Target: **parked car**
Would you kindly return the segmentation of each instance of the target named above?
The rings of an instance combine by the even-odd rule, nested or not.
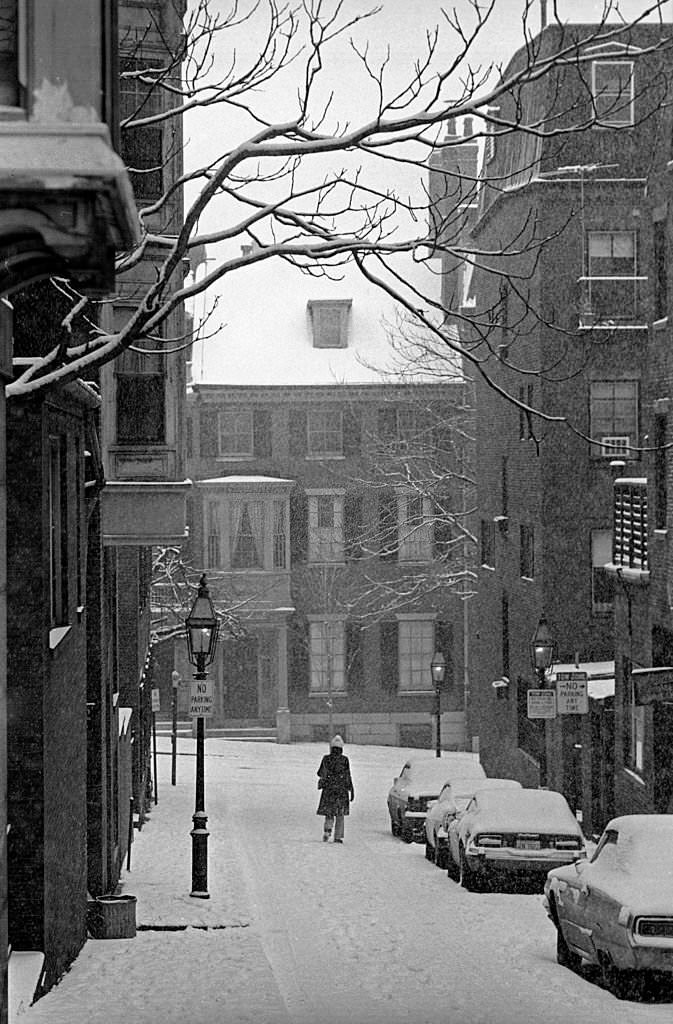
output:
[[[648,814],[617,817],[608,823],[591,859],[551,870],[544,885],[548,914],[557,929],[557,963],[576,970],[584,960],[599,966],[606,984],[620,998],[628,997],[650,971],[673,975],[673,814]]]
[[[448,830],[448,860],[447,871],[450,877],[458,878],[465,888],[475,891],[499,877],[539,879],[540,887],[549,870],[571,863],[587,855],[581,829],[565,798],[557,791],[517,788],[500,790],[482,789],[476,792],[461,819],[452,821]]]
[[[425,822],[425,854],[427,859],[443,869],[448,867],[448,827],[451,822],[462,815],[477,790],[488,788],[521,788],[520,782],[511,779],[487,778],[481,776],[454,780],[447,782],[441,791],[438,800],[428,806]]]
[[[390,817],[392,834],[401,837],[408,842],[425,842],[425,816],[429,803],[437,799],[447,779],[449,768],[446,761],[440,758],[430,758],[426,757],[410,758],[403,766],[398,777],[393,780],[393,784],[387,796],[387,804]]]

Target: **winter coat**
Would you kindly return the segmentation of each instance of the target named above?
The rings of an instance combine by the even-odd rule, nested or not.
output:
[[[333,749],[329,754],[324,756],[317,773],[319,778],[318,786],[321,790],[319,805],[316,814],[329,817],[349,814],[349,799],[354,799],[354,790],[351,778],[349,761],[347,757],[337,750]]]

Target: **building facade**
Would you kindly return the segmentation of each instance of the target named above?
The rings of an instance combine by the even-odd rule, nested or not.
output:
[[[477,383],[477,448],[480,563],[475,627],[471,636],[474,702],[482,763],[490,775],[513,775],[528,785],[547,785],[564,792],[589,831],[601,828],[616,806],[611,767],[614,754],[614,578],[606,569],[612,550],[612,490],[616,476],[639,476],[647,427],[643,410],[652,244],[645,194],[651,156],[660,128],[660,107],[667,93],[664,55],[644,52],[656,45],[660,28],[642,26],[607,44],[593,37],[595,26],[548,26],[536,41],[542,55],[579,39],[589,39],[578,62],[570,61],[504,99],[494,115],[499,120],[554,126],[561,132],[492,131],[485,143],[478,215],[469,239],[478,250],[502,253],[473,270],[466,294],[470,313],[487,326],[479,347],[487,374],[518,404],[506,401],[484,381]],[[583,715],[562,715],[546,723],[529,715],[528,690],[554,688],[558,672],[587,672],[590,711]],[[531,641],[541,616],[545,616],[554,641],[556,670],[541,679],[531,664]],[[517,52],[506,70],[514,73],[526,59],[526,51]]]
[[[391,355],[373,290],[324,283],[315,295],[283,279],[270,292],[285,299],[268,305],[252,333],[244,295],[239,320],[234,312],[221,342],[231,384],[193,382],[188,400],[191,446],[188,470],[195,486],[190,522],[189,565],[206,571],[211,592],[230,625],[215,666],[215,725],[262,725],[277,729],[278,741],[322,739],[337,729],[348,741],[430,746],[435,742],[435,701],[430,664],[435,649],[443,651],[447,666],[441,701],[441,740],[444,747],[463,748],[464,710],[461,516],[463,496],[456,473],[465,455],[458,440],[468,416],[464,385],[453,370],[446,383],[404,382],[381,371],[381,359]]]

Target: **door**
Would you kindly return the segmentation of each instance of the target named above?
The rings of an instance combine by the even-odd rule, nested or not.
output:
[[[225,640],[223,644],[223,669],[222,673],[223,691],[223,705],[225,718],[229,720],[257,719],[259,715],[258,696],[258,642],[255,637],[238,640]]]

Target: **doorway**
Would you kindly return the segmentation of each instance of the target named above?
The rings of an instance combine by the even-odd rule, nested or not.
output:
[[[226,720],[258,719],[259,715],[258,688],[258,642],[255,636],[243,639],[225,640],[223,644],[222,678],[223,690],[223,707]]]

